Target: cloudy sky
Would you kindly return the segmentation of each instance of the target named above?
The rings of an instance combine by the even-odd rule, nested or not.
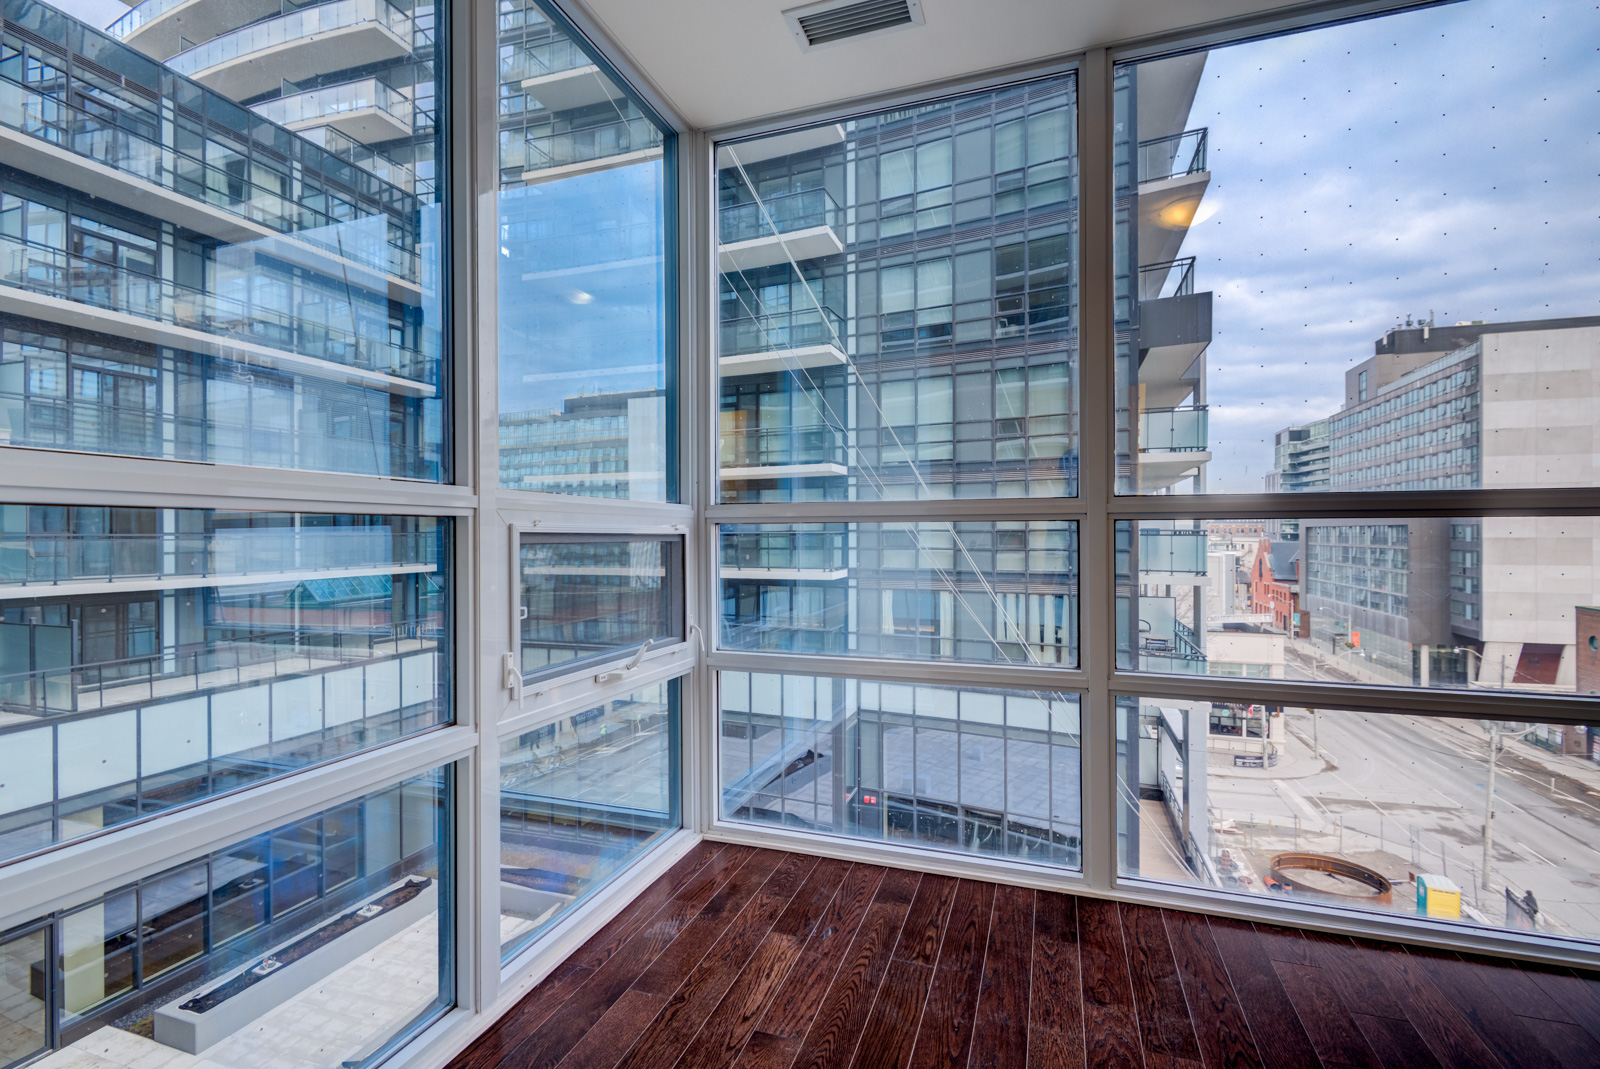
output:
[[[1211,186],[1181,255],[1196,255],[1196,286],[1214,291],[1214,340],[1208,352],[1212,492],[1258,492],[1271,465],[1271,436],[1287,425],[1327,416],[1342,403],[1343,371],[1368,356],[1384,330],[1411,316],[1446,324],[1464,320],[1501,321],[1600,314],[1600,8],[1590,1],[1474,0],[1426,10],[1211,52],[1188,125],[1209,127]]]

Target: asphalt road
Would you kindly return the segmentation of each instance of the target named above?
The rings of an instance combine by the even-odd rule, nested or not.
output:
[[[1519,754],[1525,744],[1509,740],[1498,762],[1490,891],[1480,888],[1488,743],[1476,734],[1417,717],[1326,711],[1319,713],[1317,735],[1329,768],[1312,776],[1290,780],[1212,777],[1209,804],[1226,819],[1250,815],[1293,823],[1298,815],[1310,846],[1337,854],[1341,826],[1345,855],[1377,854],[1387,875],[1443,871],[1463,887],[1465,902],[1476,903],[1490,923],[1505,922],[1503,887],[1518,895],[1531,888],[1553,928],[1593,938],[1600,935],[1600,799],[1565,777],[1552,786],[1549,775]],[[1285,712],[1290,730],[1309,744],[1312,737],[1311,715],[1304,710],[1290,709]]]

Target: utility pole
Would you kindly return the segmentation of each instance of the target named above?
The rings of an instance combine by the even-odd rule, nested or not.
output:
[[[1500,745],[1500,734],[1498,722],[1490,722],[1489,762],[1486,791],[1481,888],[1487,891],[1490,887],[1490,875],[1492,862],[1493,818],[1493,807],[1497,758]]]

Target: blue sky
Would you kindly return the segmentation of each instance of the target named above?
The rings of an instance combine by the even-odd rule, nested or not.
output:
[[[1196,287],[1214,291],[1214,339],[1208,354],[1212,492],[1258,492],[1271,465],[1271,437],[1281,427],[1330,415],[1342,402],[1343,371],[1372,354],[1375,339],[1407,316],[1499,321],[1600,314],[1600,10],[1593,2],[1470,1],[1211,52],[1188,125],[1209,127],[1211,188],[1180,254],[1197,256]]]

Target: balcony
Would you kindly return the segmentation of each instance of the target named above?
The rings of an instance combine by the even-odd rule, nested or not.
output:
[[[1207,574],[1208,536],[1205,530],[1160,528],[1141,523],[1139,530],[1139,551],[1138,562],[1139,582],[1148,581],[1155,576],[1189,576],[1202,577]]]
[[[331,154],[345,160],[391,185],[408,193],[414,193],[418,185],[414,169],[407,165],[393,161],[384,153],[371,147],[329,125],[309,128],[301,132],[301,136],[311,141]]]
[[[841,530],[818,532],[806,531],[762,532],[730,531],[725,528],[721,538],[721,580],[796,580],[829,581],[845,579],[848,574],[846,533]]]
[[[724,206],[719,214],[719,268],[724,273],[756,269],[792,260],[796,262],[838,254],[845,248],[837,233],[843,226],[843,211],[825,189],[815,188],[774,196],[761,201]]]
[[[1194,276],[1195,258],[1191,256],[1177,260],[1141,265],[1139,269],[1139,301],[1144,302],[1179,296],[1186,296],[1194,294]]]
[[[437,572],[437,538],[431,534],[409,534],[387,527],[226,529],[212,532],[125,535],[64,533],[56,535],[0,533],[0,602],[89,594],[121,594],[129,591],[248,585],[276,582]]]
[[[721,479],[725,482],[758,479],[783,479],[846,475],[846,448],[834,430],[825,427],[797,428],[724,430],[720,436],[719,462]]]
[[[647,119],[639,117],[538,136],[529,136],[524,140],[523,182],[544,181],[628,165],[661,157],[663,139],[661,132]],[[503,159],[501,168],[508,169],[518,166],[514,159]]]
[[[367,145],[409,136],[413,131],[413,103],[405,94],[376,78],[366,78],[358,81],[304,91],[254,105],[251,110],[266,119],[292,130],[305,131],[315,127],[331,128],[356,142]]]
[[[106,31],[108,35],[136,48],[153,59],[164,61],[182,52],[190,41],[206,41],[281,12],[283,0],[146,0],[119,18]]]
[[[1208,129],[1200,128],[1139,143],[1136,153],[1138,177],[1139,254],[1150,263],[1166,263],[1174,259],[1195,216],[1209,183],[1207,156]]]
[[[1149,410],[1139,415],[1138,492],[1147,493],[1166,488],[1197,473],[1212,457],[1208,449],[1208,422],[1206,405]]]
[[[842,316],[828,309],[806,309],[782,313],[749,316],[723,321],[721,327],[719,370],[723,376],[739,376],[842,367],[848,362],[840,346],[844,325]]]
[[[221,356],[392,392],[420,396],[437,393],[438,358],[391,342],[386,302],[365,311],[347,302],[340,307],[352,323],[365,319],[370,332],[364,333],[318,320],[337,313],[324,291],[306,290],[303,310],[290,289],[290,310],[191,288],[15,238],[0,237],[0,311],[209,355]]]
[[[295,82],[334,71],[410,56],[413,45],[413,19],[385,0],[336,0],[242,27],[172,57],[167,66],[236,101],[279,89],[284,80]]]
[[[274,255],[339,278],[390,291],[396,299],[413,299],[418,291],[416,253],[390,241],[385,228],[366,241],[366,220],[387,218],[380,202],[358,203],[324,192],[317,207],[282,192],[295,186],[288,171],[306,164],[322,172],[349,171],[338,177],[368,182],[385,203],[402,197],[399,191],[304,142],[305,160],[293,154],[288,163],[237,154],[210,160],[184,153],[174,142],[171,124],[162,125],[154,114],[141,115],[132,108],[120,109],[116,120],[74,107],[61,95],[43,93],[0,77],[0,152],[9,166],[231,244],[270,241]],[[350,258],[355,247],[367,250],[358,264]]]
[[[1134,601],[1138,608],[1138,646],[1140,670],[1184,674],[1205,674],[1206,658],[1197,641],[1194,630],[1177,618],[1175,599],[1167,597],[1141,596]]]
[[[779,135],[763,137],[756,140],[718,147],[717,165],[719,170],[797,154],[842,144],[846,137],[843,127],[838,124],[830,124]]]

